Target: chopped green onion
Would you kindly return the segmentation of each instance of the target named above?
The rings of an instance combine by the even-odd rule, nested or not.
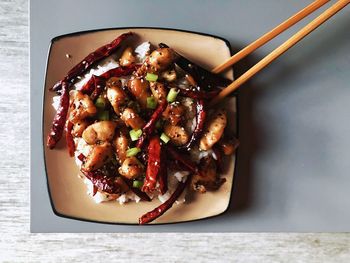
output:
[[[98,97],[95,103],[95,106],[99,109],[105,109],[106,105],[106,101],[105,98],[101,97]]]
[[[144,182],[139,180],[134,180],[133,183],[133,187],[136,188],[141,188],[143,186]]]
[[[131,157],[137,155],[141,150],[140,148],[134,147],[135,148],[131,148],[127,150],[126,155],[127,157]]]
[[[171,88],[167,96],[167,101],[171,103],[172,102],[174,102],[179,92],[179,90],[175,88]]]
[[[150,73],[147,73],[146,77],[145,77],[147,81],[152,81],[153,82],[157,81],[158,77],[158,75]]]
[[[139,140],[137,139],[142,135],[142,131],[141,129],[135,130],[137,129],[134,129],[130,131],[129,134],[131,138],[132,142],[133,141]]]
[[[164,133],[162,133],[160,137],[160,138],[166,145],[169,141],[171,139]]]
[[[100,111],[102,112],[98,112],[98,119],[102,121],[105,121],[110,119],[109,116],[110,118],[109,114],[109,111]]]
[[[155,109],[157,106],[157,102],[154,97],[147,97],[147,108],[151,109]]]

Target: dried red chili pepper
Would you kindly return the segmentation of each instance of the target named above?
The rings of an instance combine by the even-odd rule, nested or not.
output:
[[[166,193],[168,190],[168,179],[167,166],[166,153],[164,148],[161,149],[160,169],[159,180],[158,178],[159,184],[159,189],[162,195]]]
[[[156,123],[161,116],[163,112],[166,108],[168,103],[166,102],[168,101],[162,101],[157,107],[156,109],[151,116],[150,120],[149,120],[143,128],[141,137],[139,138],[137,142],[137,147],[141,149],[144,143],[151,135],[154,132]]]
[[[191,171],[188,167],[184,165],[180,162],[177,160],[172,159],[168,159],[166,163],[168,168],[171,170],[178,171]]]
[[[89,94],[87,95],[93,94],[93,97],[97,98],[96,94],[98,91],[96,90],[102,91],[105,86],[105,83],[109,78],[114,77],[120,77],[129,75],[140,66],[138,65],[132,64],[132,65],[125,67],[119,67],[111,69],[104,73],[99,76],[93,75],[92,76],[83,86],[80,90],[81,91],[85,94]],[[100,85],[100,89],[97,89],[97,85]]]
[[[131,64],[131,65],[123,67],[119,67],[111,69],[104,73],[99,77],[101,77],[107,80],[112,77],[118,77],[130,75],[135,70],[139,68],[141,66],[136,64]]]
[[[206,91],[202,91],[187,89],[179,89],[180,91],[180,95],[194,99],[203,99],[208,100],[213,98],[220,93],[220,90]]]
[[[84,162],[86,158],[81,152],[77,157],[81,162]]]
[[[225,87],[231,83],[232,81],[221,76],[217,74],[215,74],[203,68],[177,53],[176,54],[176,58],[175,63],[183,70],[191,75],[195,80],[199,86],[203,90],[212,90],[216,88],[217,86],[224,87]],[[170,48],[165,44],[160,42],[159,47],[164,48]]]
[[[53,149],[62,136],[64,125],[68,111],[69,105],[69,88],[70,84],[65,81],[61,81],[62,85],[61,93],[60,104],[55,116],[50,133],[47,140],[47,146],[51,149]],[[127,67],[120,67],[112,69],[106,72],[100,76],[92,76],[88,82],[81,88],[81,91],[86,94],[91,94],[91,98],[94,100],[100,95],[103,90],[105,86],[105,82],[108,78],[113,77],[118,77],[130,75],[137,67],[136,65],[132,65]]]
[[[111,42],[99,48],[87,56],[80,62],[69,71],[65,77],[64,79],[65,80],[57,82],[52,89],[55,91],[57,91],[61,89],[61,85],[63,81],[66,81],[64,82],[72,83],[76,77],[80,75],[94,64],[107,57],[117,50],[120,46],[120,45],[125,39],[133,34],[132,32],[128,32],[119,36]]]
[[[161,166],[161,145],[160,140],[158,136],[155,136],[150,139],[148,149],[148,158],[145,181],[141,190],[144,192],[151,192],[155,190],[157,179],[160,174]]]
[[[186,187],[188,182],[190,181],[190,176],[188,176],[185,182],[179,182],[178,186],[174,192],[167,201],[157,207],[153,210],[145,214],[139,218],[139,224],[144,224],[149,223],[153,221],[162,215],[168,210],[169,210],[182,193]]]
[[[58,109],[54,118],[50,132],[47,138],[47,146],[51,149],[53,149],[61,138],[62,136],[65,124],[69,106],[69,84],[66,82],[62,82],[62,86],[59,105]]]
[[[83,170],[81,170],[84,175],[93,183],[94,187],[93,191],[93,195],[95,195],[99,184],[102,188],[109,189],[113,189],[114,185],[116,185],[115,181],[112,185],[110,180],[101,180],[101,176],[97,178],[94,181],[89,178],[94,178],[96,171],[94,172],[90,172]],[[132,181],[120,175],[119,175],[123,182],[128,186],[130,190],[136,194],[141,200],[146,201],[151,201],[150,197],[139,189],[134,187]],[[113,174],[117,170],[113,164],[111,162],[111,165],[105,165],[107,166],[107,170],[109,174]],[[83,162],[87,159],[86,158],[83,154],[79,154],[78,159]],[[105,176],[108,178],[112,178],[113,177],[109,177]],[[116,177],[114,175],[114,181]]]
[[[180,148],[181,149],[191,150],[191,148],[199,139],[202,134],[204,127],[205,122],[207,113],[205,109],[205,104],[203,100],[197,100],[196,103],[196,125],[194,130],[188,143]]]
[[[93,187],[93,191],[92,196],[95,196],[98,190],[98,189],[94,184]]]
[[[85,94],[90,95],[95,91],[97,82],[100,81],[100,82],[103,81],[103,83],[99,83],[104,85],[102,86],[105,86],[104,79],[100,78],[99,76],[93,75],[92,75],[90,79],[84,84],[80,90],[82,92]]]
[[[132,181],[122,176],[121,175],[122,180],[128,185],[129,189],[133,192],[139,197],[140,197],[141,200],[150,202],[151,200],[151,199],[147,194],[143,192],[138,188],[133,187],[133,185]]]
[[[66,126],[66,142],[68,149],[69,154],[72,158],[74,156],[75,148],[75,144],[73,139],[72,132],[74,124],[70,121],[67,121]]]
[[[116,178],[116,176],[107,175],[103,174],[100,170],[92,171],[88,171],[81,169],[82,173],[91,181],[93,185],[97,187],[98,190],[108,193],[113,194],[119,194],[120,192],[120,185],[115,182]]]
[[[167,152],[173,159],[178,161],[188,168],[190,172],[194,173],[199,172],[195,163],[191,161],[189,157],[182,153],[179,153],[176,149],[169,145],[168,145],[166,149],[167,149]]]
[[[92,75],[92,77],[94,84],[94,89],[91,95],[91,99],[94,101],[103,91],[105,87],[106,83],[105,79],[101,77]]]

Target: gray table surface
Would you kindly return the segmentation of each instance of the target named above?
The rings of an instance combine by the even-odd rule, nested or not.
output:
[[[41,107],[47,52],[50,39],[58,35],[77,31],[108,27],[153,26],[185,29],[219,35],[229,40],[234,50],[239,49],[305,6],[312,1],[264,1],[258,0],[238,1],[177,1],[121,1],[49,0],[45,1],[33,0],[31,4],[31,113],[32,186],[31,205],[31,230],[35,232],[95,232],[204,231],[208,232],[245,231],[350,231],[350,175],[349,149],[350,111],[348,104],[350,97],[350,52],[350,8],[344,10],[276,61],[242,88],[239,97],[239,131],[241,143],[238,155],[237,171],[230,209],[224,215],[208,220],[198,222],[142,228],[138,227],[95,224],[57,217],[52,213],[46,188],[41,141]],[[236,66],[237,75],[270,51],[309,20],[283,34]],[[102,3],[108,7],[102,16],[96,15]]]
[[[107,261],[124,261],[183,262],[302,262],[350,262],[350,235],[338,233],[331,234],[253,233],[230,233],[216,234],[212,233],[192,234],[185,233],[177,234],[53,234],[30,234],[29,229],[29,124],[29,87],[28,60],[29,50],[28,27],[28,3],[24,0],[5,0],[0,2],[0,82],[3,86],[0,90],[2,101],[0,111],[1,119],[0,140],[1,144],[0,153],[2,157],[0,161],[0,262],[86,262],[87,257],[92,262]],[[253,9],[245,10],[251,12],[257,7],[256,13],[266,12],[265,17],[278,15],[258,4]],[[267,92],[272,84],[269,79],[261,80],[267,88],[259,92]],[[338,171],[345,171],[344,163],[340,160],[335,165]],[[337,51],[328,48],[321,49],[329,57]],[[290,2],[284,1],[286,6],[291,5],[290,11],[294,11],[304,4],[293,6]],[[242,44],[252,41],[256,35],[252,34],[249,39],[245,39]],[[334,35],[339,25],[329,31]],[[307,59],[318,59],[319,53]],[[252,29],[249,25],[247,18],[246,27]],[[272,23],[263,27],[267,30]],[[256,174],[257,170],[253,168],[252,173]],[[309,48],[303,53],[310,53]],[[333,103],[331,107],[335,107],[337,103]],[[288,114],[283,118],[291,118]],[[295,66],[293,70],[299,72]]]

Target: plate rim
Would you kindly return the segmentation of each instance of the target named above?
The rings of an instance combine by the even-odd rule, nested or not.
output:
[[[43,86],[44,91],[42,97],[41,128],[41,132],[42,150],[46,182],[46,187],[49,197],[50,205],[53,212],[56,216],[69,219],[86,222],[102,224],[113,225],[138,226],[140,227],[145,226],[170,225],[177,224],[181,224],[211,219],[225,214],[228,210],[232,201],[232,193],[234,189],[235,181],[237,173],[238,148],[235,153],[234,169],[231,188],[229,194],[229,201],[226,207],[223,211],[213,215],[205,217],[176,222],[172,222],[154,223],[141,225],[136,223],[110,222],[89,219],[63,214],[57,211],[52,198],[48,176],[45,150],[46,144],[45,142],[44,125],[45,100],[47,89],[46,89],[49,60],[54,42],[67,37],[77,36],[85,34],[114,30],[123,30],[144,29],[159,30],[174,31],[199,35],[214,38],[223,41],[229,50],[231,57],[233,54],[232,48],[229,41],[223,37],[207,33],[189,30],[163,27],[110,27],[106,28],[78,31],[60,35],[53,37],[50,41],[46,61],[44,85]],[[233,95],[236,99],[236,116],[235,120],[236,128],[236,138],[239,139],[239,91]],[[234,69],[231,77],[235,78]]]

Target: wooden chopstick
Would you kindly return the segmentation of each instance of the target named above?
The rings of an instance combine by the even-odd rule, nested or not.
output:
[[[317,0],[312,3],[289,18],[276,27],[259,38],[241,50],[226,61],[220,65],[219,65],[212,70],[213,73],[220,73],[227,69],[234,64],[256,50],[257,49],[289,28],[310,14],[331,0]]]
[[[340,0],[333,5],[312,21],[295,34],[281,45],[266,56],[251,68],[225,88],[210,102],[210,106],[214,105],[220,101],[247,81],[257,73],[268,65],[273,61],[284,53],[322,24],[350,3],[350,0]]]
[[[222,72],[260,47],[298,22],[331,0],[317,0],[312,3],[289,18],[276,27],[259,38],[241,50],[226,61],[212,70],[213,73],[220,73]]]

